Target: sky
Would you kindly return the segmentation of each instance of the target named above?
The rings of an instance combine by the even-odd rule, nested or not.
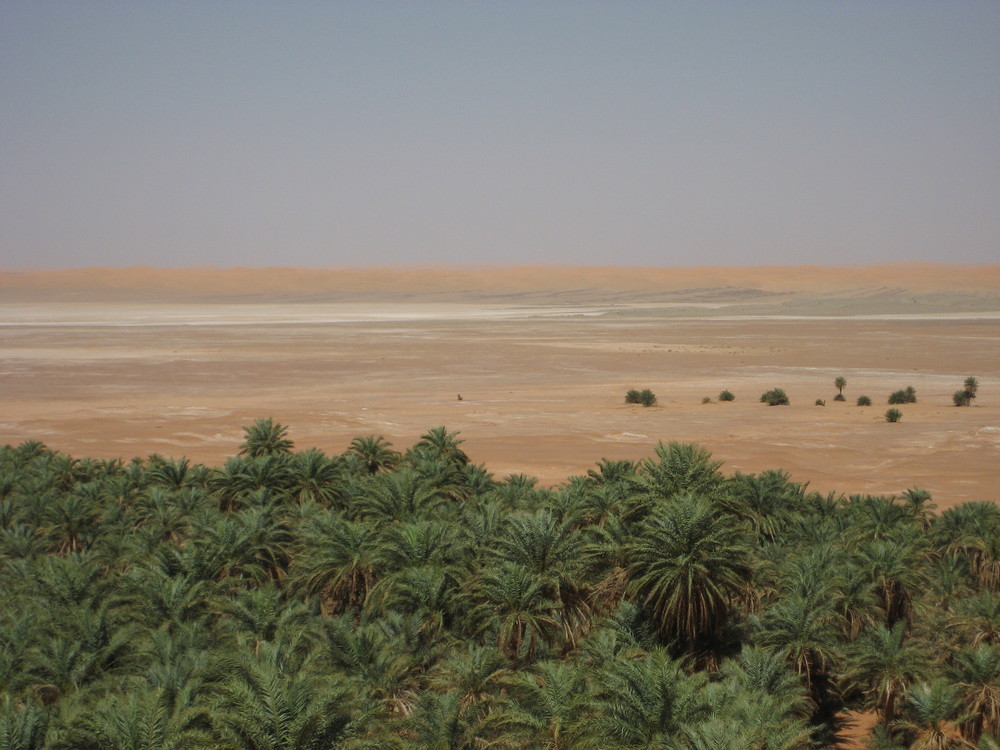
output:
[[[899,0],[818,2],[356,1],[347,2],[5,0],[0,5],[0,268],[114,266],[305,266],[533,263],[650,266],[879,263],[901,261],[1000,263],[1000,2]]]

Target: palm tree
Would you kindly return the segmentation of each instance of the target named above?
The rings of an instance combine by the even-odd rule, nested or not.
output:
[[[438,509],[447,503],[447,497],[441,493],[411,469],[405,468],[393,472],[379,475],[373,478],[364,489],[362,495],[356,500],[364,517],[383,522],[416,520],[423,517],[430,517]]]
[[[500,692],[512,672],[507,669],[507,661],[503,653],[492,645],[483,646],[474,642],[467,642],[452,652],[434,667],[428,678],[429,687],[440,690],[454,688],[460,694],[462,702],[490,705],[496,702]]]
[[[904,504],[925,531],[929,530],[932,522],[933,512],[936,506],[931,502],[932,498],[932,494],[927,490],[916,487],[907,489],[904,493],[902,497]]]
[[[870,576],[857,564],[850,562],[843,562],[838,565],[836,577],[836,587],[832,594],[833,598],[832,605],[840,617],[843,634],[847,639],[853,641],[863,629],[884,620],[884,614],[878,608],[879,599],[871,584]]]
[[[895,502],[895,498],[882,496],[860,495],[852,495],[843,507],[843,512],[853,528],[854,536],[859,540],[908,539],[913,542],[922,535],[912,533],[916,530],[913,515],[905,505]]]
[[[839,376],[835,378],[834,384],[838,391],[838,395],[842,396],[843,389],[847,386],[847,380],[843,376]]]
[[[339,503],[343,498],[343,471],[340,460],[327,457],[322,451],[312,449],[303,453],[297,454],[293,457],[290,468],[291,473],[290,484],[291,493],[299,503],[317,502],[329,506]]]
[[[574,730],[587,706],[589,696],[584,672],[578,667],[563,661],[547,661],[536,664],[530,671],[517,673],[508,680],[509,699],[487,717],[487,723],[501,731],[501,736],[509,740],[516,736],[527,747],[561,750],[575,746]]]
[[[228,626],[239,636],[250,636],[253,640],[253,649],[256,653],[264,642],[277,642],[281,634],[287,631],[300,636],[313,615],[313,611],[307,606],[298,601],[284,602],[281,590],[271,585],[255,589],[246,589],[241,591],[232,599],[223,600],[219,610]]]
[[[243,579],[258,582],[280,579],[287,569],[292,541],[292,535],[289,523],[279,516],[274,506],[263,505],[246,509],[229,517],[200,519],[195,525],[197,536],[184,549],[190,571],[197,575],[237,585]]]
[[[48,556],[39,560],[37,564],[25,567],[26,573],[36,590],[39,599],[46,603],[49,608],[88,605],[99,600],[107,593],[109,586],[108,582],[102,579],[101,570],[91,552],[69,554],[64,557]]]
[[[584,546],[586,541],[584,533],[564,521],[560,522],[552,512],[546,509],[532,513],[519,513],[508,518],[506,528],[496,543],[494,552],[500,559],[524,566],[544,580],[546,596],[560,603],[560,617],[566,642],[575,646],[578,635],[586,629],[590,614],[585,574]]]
[[[908,692],[903,717],[898,724],[902,730],[914,737],[909,747],[913,750],[948,750],[952,748],[964,748],[975,747],[972,743],[965,740],[954,731],[954,723],[959,713],[959,702],[955,687],[939,679],[929,684],[925,683],[915,686]]]
[[[420,440],[415,444],[414,448],[427,448],[438,458],[454,464],[460,467],[469,463],[468,455],[458,446],[465,441],[457,439],[458,432],[448,432],[443,425],[432,429],[421,436]]]
[[[246,455],[252,458],[287,454],[291,453],[294,446],[293,442],[287,438],[288,427],[275,422],[269,417],[265,419],[258,419],[252,426],[244,428],[245,440],[241,446],[239,455]]]
[[[434,520],[416,520],[393,525],[386,530],[379,540],[378,548],[373,555],[374,564],[380,571],[388,573],[421,566],[451,566],[455,561],[464,557],[466,553],[466,543],[455,525],[442,523]]]
[[[44,709],[32,702],[22,703],[13,699],[11,695],[5,694],[0,701],[0,750],[42,750],[45,744],[49,720],[48,714]]]
[[[848,682],[863,692],[866,697],[868,706],[879,711],[882,725],[892,726],[900,702],[908,689],[922,674],[924,667],[924,658],[919,648],[906,639],[906,622],[899,621],[891,627],[879,625],[864,632],[853,645],[848,658]]]
[[[134,612],[138,619],[152,627],[165,627],[173,629],[184,623],[195,621],[207,613],[212,588],[210,582],[186,575],[172,576],[157,568],[138,568],[132,572],[124,582],[120,602]]]
[[[763,540],[774,541],[779,533],[786,528],[792,517],[804,509],[804,486],[791,481],[789,473],[779,470],[768,470],[756,475],[737,472],[728,483],[727,507],[737,516],[748,521]]]
[[[817,745],[805,720],[802,703],[788,696],[747,688],[732,679],[712,686],[708,695],[711,704],[711,717],[682,727],[681,732],[685,742],[680,746],[694,750],[743,750],[747,748],[758,750],[810,750]]]
[[[627,660],[617,659],[605,664],[595,679],[595,695],[585,716],[586,736],[581,739],[579,747],[612,749],[625,748],[676,748],[675,739],[681,728],[708,717],[710,709],[702,694],[706,680],[703,671],[687,677],[680,662],[673,660],[664,649],[655,649],[643,658]]]
[[[151,462],[146,476],[149,483],[159,485],[171,489],[180,489],[186,486],[203,484],[206,479],[207,471],[201,466],[193,466],[187,458],[183,457],[181,459],[173,460],[159,459]]]
[[[971,570],[972,574],[977,578],[979,584],[983,589],[995,592],[1000,592],[1000,535],[991,535],[984,538],[973,556]]]
[[[266,490],[278,495],[286,494],[293,485],[293,474],[290,461],[283,454],[272,454],[249,458],[229,458],[222,469],[215,469],[207,483],[218,499],[220,510],[231,510],[246,504],[250,494],[257,490]]]
[[[319,517],[316,522],[302,530],[301,537],[290,572],[290,578],[293,588],[307,596],[319,596],[323,613],[328,616],[349,609],[359,609],[365,602],[376,580],[374,555],[376,550],[374,525],[365,521],[351,521],[338,514],[331,513]]]
[[[962,725],[963,736],[975,743],[984,735],[1000,734],[1000,648],[984,644],[974,647],[965,647],[955,652],[953,663],[949,671],[953,683],[958,687],[962,713],[966,717]]]
[[[51,686],[58,696],[77,691],[103,677],[124,671],[134,651],[135,628],[131,624],[120,625],[114,621],[106,604],[96,611],[85,608],[66,609],[55,613],[47,627],[45,635],[27,655],[27,670],[37,680],[36,684]]]
[[[794,667],[808,692],[820,701],[822,696],[817,694],[815,682],[828,682],[831,663],[836,659],[838,635],[834,613],[831,609],[829,600],[811,600],[801,596],[789,596],[780,600],[761,614],[754,640],[783,654]]]
[[[677,639],[685,650],[692,652],[712,645],[726,625],[732,604],[746,593],[752,573],[746,529],[736,519],[721,512],[713,502],[698,495],[685,494],[668,503],[659,504],[644,522],[633,541],[626,543],[630,592],[639,598],[650,611],[659,631],[664,637]]]
[[[922,555],[915,542],[908,540],[884,540],[863,546],[859,551],[858,563],[874,583],[885,617],[886,624],[890,627],[899,621],[912,622],[912,595],[926,585],[926,574],[922,566],[916,564]]]
[[[656,459],[647,459],[642,463],[643,484],[650,493],[662,498],[668,498],[681,493],[710,494],[720,488],[723,482],[723,478],[719,470],[723,462],[711,460],[711,453],[697,444],[671,442],[665,446],[661,443],[656,446]]]
[[[965,635],[971,645],[976,646],[983,644],[1000,646],[1000,594],[986,592],[981,594],[961,599],[955,604],[955,610],[949,619],[955,628]]]
[[[22,559],[29,560],[41,554],[48,547],[42,537],[38,535],[34,529],[24,524],[16,524],[0,531],[0,560],[15,560]]]
[[[435,565],[407,568],[389,576],[381,581],[372,592],[371,601],[377,602],[376,606],[384,612],[394,612],[412,615],[420,619],[423,630],[435,634],[439,633],[450,624],[459,609],[459,585],[454,571]]]
[[[558,602],[546,597],[546,580],[521,565],[504,561],[498,565],[484,570],[472,596],[474,604],[471,616],[481,634],[492,634],[498,647],[514,662],[524,663],[533,661],[540,647],[551,642],[558,627]]]
[[[59,552],[76,552],[88,546],[89,537],[99,516],[99,503],[100,486],[97,482],[78,484],[70,491],[58,495],[47,505],[45,514],[47,523],[44,529],[46,534],[57,546]]]
[[[1000,536],[1000,510],[995,503],[982,501],[965,503],[945,511],[933,522],[932,533],[938,549],[948,554],[964,556],[968,561],[972,574],[985,589],[1000,592],[1000,545],[997,541]]]
[[[357,623],[353,617],[345,615],[324,620],[321,629],[321,644],[319,654],[323,662],[349,678],[355,694],[365,703],[385,708],[396,714],[406,714],[412,711],[415,698],[415,679],[418,666],[411,650],[407,649],[398,634],[388,627],[388,620]]]
[[[462,467],[463,483],[470,495],[484,495],[495,486],[494,478],[492,474],[486,470],[485,465],[474,465],[470,463]]]
[[[305,663],[269,643],[261,644],[259,654],[231,660],[228,665],[229,678],[221,685],[216,708],[211,717],[216,737],[223,746],[237,750],[310,750],[321,747],[329,747],[351,736],[357,728],[358,713],[354,708],[350,690],[346,682],[335,677],[319,675]]]
[[[466,499],[471,493],[465,483],[465,476],[462,465],[441,456],[436,449],[425,446],[420,446],[409,449],[404,458],[404,464],[428,486],[433,488],[441,495],[452,501],[458,501]]]
[[[162,690],[164,703],[170,712],[201,702],[220,677],[220,671],[214,667],[214,655],[211,650],[219,644],[216,634],[207,632],[202,622],[192,622],[179,625],[171,630],[158,629],[151,632],[143,652],[143,659],[147,664],[140,676],[150,688]]]
[[[591,469],[587,471],[587,479],[600,486],[631,481],[635,478],[638,468],[635,462],[627,460],[611,460],[603,458],[597,462],[597,471]]]
[[[467,704],[463,703],[461,695],[455,690],[443,693],[427,692],[421,693],[417,699],[413,712],[402,721],[403,736],[411,741],[413,746],[425,750],[478,750],[481,746],[478,735],[475,711]]]
[[[185,509],[180,496],[160,486],[154,486],[144,491],[136,500],[133,519],[136,526],[148,534],[148,539],[154,543],[169,541],[177,543],[187,536],[191,522],[190,515]],[[205,495],[202,490],[195,490],[203,499]]]
[[[61,741],[55,743],[56,750],[148,750],[153,747],[159,750],[182,750],[207,744],[209,738],[207,712],[195,706],[175,707],[171,709],[162,690],[144,690],[131,685],[129,690],[105,697],[94,709],[81,713],[65,734]]]
[[[369,436],[365,437],[355,437],[350,444],[349,452],[359,457],[371,475],[383,470],[389,470],[395,467],[401,458],[400,454],[391,448],[392,444],[380,436]]]
[[[797,710],[804,716],[808,714],[809,708],[808,701],[800,681],[790,674],[786,668],[786,660],[781,651],[753,646],[744,646],[737,657],[725,660],[720,669],[721,678],[743,690],[766,694],[789,700],[798,706]]]

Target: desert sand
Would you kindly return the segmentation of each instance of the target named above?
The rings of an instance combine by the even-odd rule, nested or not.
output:
[[[593,467],[597,459],[646,458],[660,441],[701,442],[732,473],[781,468],[819,492],[896,493],[917,485],[931,491],[939,508],[970,500],[1000,500],[1000,266],[897,265],[854,268],[644,269],[555,267],[370,269],[99,269],[0,272],[0,444],[35,439],[75,456],[130,457],[156,453],[216,464],[238,451],[244,426],[269,415],[287,426],[297,448],[342,452],[356,435],[381,434],[402,450],[438,424],[460,432],[468,455],[498,476],[527,473],[552,487]],[[890,391],[914,385],[919,403],[901,407],[904,420],[894,425],[882,420]],[[951,395],[969,374],[978,377],[981,393],[970,408],[952,407]],[[623,403],[626,389],[649,387],[660,399],[653,409]],[[768,408],[757,397],[772,386],[785,389],[792,405]],[[847,378],[846,403],[834,402],[836,376]],[[723,388],[736,394],[733,403],[717,402]],[[873,398],[872,407],[854,406],[862,393]]]

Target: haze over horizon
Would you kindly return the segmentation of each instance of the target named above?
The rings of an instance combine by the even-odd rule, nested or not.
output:
[[[994,2],[690,3],[235,3],[39,3],[14,0],[0,5],[0,267],[179,266],[251,267],[534,263],[645,266],[835,264],[905,262],[998,263],[1000,246],[1000,4]]]

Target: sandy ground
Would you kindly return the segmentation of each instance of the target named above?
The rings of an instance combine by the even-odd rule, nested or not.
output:
[[[552,486],[591,468],[598,459],[649,457],[658,441],[695,441],[707,446],[729,472],[783,468],[812,489],[850,493],[896,493],[916,485],[930,490],[940,508],[974,499],[998,500],[1000,452],[1000,307],[988,273],[969,274],[969,286],[951,281],[873,293],[847,288],[809,291],[808,284],[748,310],[744,285],[715,292],[712,302],[693,300],[709,286],[687,288],[682,300],[628,299],[628,291],[595,283],[587,304],[536,290],[529,301],[510,298],[516,288],[475,287],[466,276],[430,295],[415,281],[416,301],[314,301],[308,293],[268,302],[247,301],[247,291],[206,302],[105,302],[61,288],[56,299],[0,278],[0,313],[0,444],[36,439],[71,454],[126,458],[156,453],[216,464],[239,449],[243,426],[268,415],[287,425],[297,447],[341,452],[356,435],[381,434],[403,449],[438,424],[460,432],[470,457],[498,476],[525,472]],[[919,403],[902,407],[903,421],[891,425],[882,419],[890,391],[914,385]],[[968,374],[979,378],[981,394],[972,408],[954,408],[950,397]],[[651,409],[624,404],[624,392],[632,387],[654,389],[660,405]],[[757,397],[772,386],[786,389],[792,404],[767,408]],[[847,377],[846,403],[833,402],[837,375]],[[911,311],[887,313],[909,294]],[[731,404],[716,401],[723,388],[737,395]],[[581,283],[574,278],[549,280],[553,288]],[[872,408],[853,405],[862,393],[873,398]],[[142,286],[133,278],[127,294],[141,297]],[[889,288],[868,273],[874,289]]]

